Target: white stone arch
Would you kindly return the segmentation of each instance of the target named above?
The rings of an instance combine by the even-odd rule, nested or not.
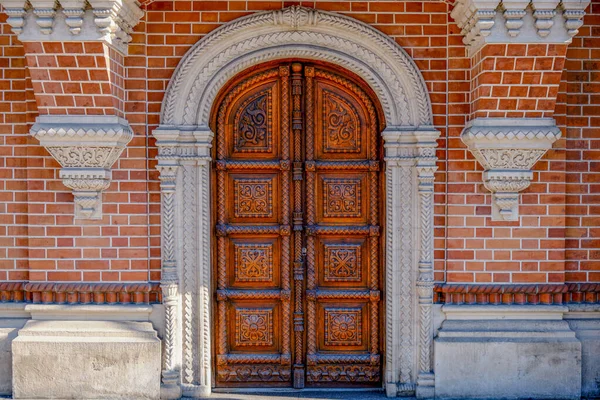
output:
[[[210,243],[213,236],[210,220],[210,150],[214,136],[209,127],[210,112],[219,90],[234,76],[248,67],[272,60],[293,58],[324,61],[344,67],[362,78],[374,90],[383,109],[386,127],[382,134],[386,151],[385,338],[384,386],[389,396],[416,393],[418,397],[432,397],[434,393],[431,350],[433,334],[431,315],[433,280],[433,176],[436,169],[435,147],[439,132],[433,128],[431,106],[425,83],[413,60],[390,38],[366,24],[338,14],[295,6],[281,10],[258,13],[235,20],[217,29],[194,45],[181,61],[170,82],[162,106],[161,125],[152,133],[157,140],[162,199],[162,280],[165,308],[165,323],[162,397],[169,398],[206,396],[211,392],[211,276]]]
[[[432,122],[431,106],[425,83],[416,65],[406,52],[390,38],[368,25],[354,19],[337,14],[299,7],[290,7],[283,10],[253,14],[233,21],[213,31],[191,48],[181,61],[168,87],[161,114],[161,124],[202,126],[207,123],[211,107],[219,89],[239,71],[262,62],[288,57],[323,60],[342,65],[364,79],[376,93],[383,108],[387,126],[430,126]]]

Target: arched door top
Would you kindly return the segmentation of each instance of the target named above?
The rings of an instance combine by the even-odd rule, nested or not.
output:
[[[377,95],[382,106],[388,127],[408,127],[413,128],[432,127],[431,106],[425,83],[416,65],[403,49],[387,36],[366,24],[346,16],[297,6],[281,10],[264,12],[250,15],[225,24],[208,35],[191,48],[180,63],[169,85],[162,108],[161,125],[207,127],[211,109],[218,91],[235,75],[246,68],[267,61],[290,58],[327,61],[347,68],[367,82]]]

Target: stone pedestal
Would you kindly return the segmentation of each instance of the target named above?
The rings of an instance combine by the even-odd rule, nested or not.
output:
[[[106,399],[158,399],[160,393],[161,345],[150,322],[97,321],[79,321],[33,320],[26,323],[12,343],[13,373],[13,399],[59,398],[68,399],[83,398]]]
[[[434,344],[435,364],[435,385],[437,398],[495,398],[578,399],[581,392],[581,344],[562,316],[567,307],[547,306],[444,306],[447,319],[442,325]]]

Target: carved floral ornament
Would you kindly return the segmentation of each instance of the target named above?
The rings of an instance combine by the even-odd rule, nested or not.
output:
[[[533,178],[532,167],[561,136],[561,132],[556,126],[553,118],[477,118],[469,123],[461,135],[461,139],[468,147],[470,151],[484,168],[483,179],[485,187],[492,192],[492,220],[505,221],[513,221],[518,220],[519,193],[527,188]]]
[[[121,52],[126,53],[127,45],[131,40],[130,34],[143,15],[139,2],[134,0],[0,0],[1,5],[8,16],[7,22],[20,41],[59,41],[63,42],[76,41],[92,41],[101,40],[113,46]]]
[[[583,24],[582,19],[591,0],[506,0],[502,1],[494,0],[457,0],[451,15],[461,29],[464,36],[463,42],[469,46],[471,53],[486,43],[570,43],[573,37],[578,33],[578,29]]]
[[[61,165],[60,177],[65,185],[73,191],[75,204],[75,217],[82,219],[100,219],[102,215],[102,191],[108,188],[111,178],[110,168],[121,154],[132,137],[133,133],[126,120],[112,116],[39,116],[31,129],[30,134],[38,140]]]

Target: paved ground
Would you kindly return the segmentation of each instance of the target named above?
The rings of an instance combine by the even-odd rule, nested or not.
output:
[[[314,400],[351,400],[355,399],[366,400],[380,400],[385,398],[383,391],[366,390],[355,390],[351,391],[347,390],[291,390],[287,389],[283,390],[232,392],[221,392],[213,393],[212,398],[224,400],[273,400],[280,399],[291,400],[295,399]]]

